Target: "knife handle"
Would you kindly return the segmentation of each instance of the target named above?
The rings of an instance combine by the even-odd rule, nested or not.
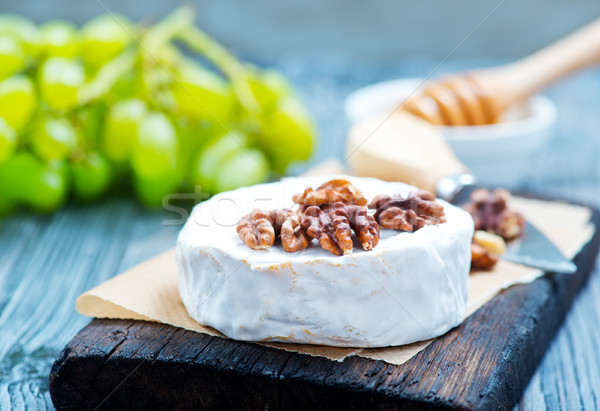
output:
[[[524,101],[534,94],[563,78],[577,71],[600,63],[600,18],[584,27],[537,52],[522,59],[507,65],[473,72],[472,75],[477,76],[496,91],[496,104],[502,109],[520,101]]]
[[[401,181],[435,193],[438,188],[438,184],[443,178],[470,173],[468,168],[459,161],[436,127],[412,115],[405,113],[396,113],[390,116],[373,118],[355,125],[351,129],[348,137],[346,158],[356,175],[366,177],[373,177],[388,181]]]

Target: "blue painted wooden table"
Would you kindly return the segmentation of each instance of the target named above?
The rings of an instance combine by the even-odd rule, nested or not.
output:
[[[79,294],[143,260],[174,246],[179,226],[163,225],[163,220],[173,218],[165,212],[145,210],[130,199],[115,196],[94,205],[71,204],[57,214],[44,217],[21,211],[3,221],[0,230],[0,409],[52,408],[48,387],[48,376],[52,363],[63,347],[89,320],[75,312],[74,301]],[[600,71],[589,71],[560,84],[548,92],[559,106],[560,116],[555,138],[532,161],[526,189],[534,193],[552,195],[600,206]],[[558,408],[579,409],[600,409],[600,271],[596,269],[587,286],[579,296],[517,407],[523,409]],[[413,60],[383,69],[357,65],[342,61],[319,61],[313,64],[309,62],[283,61],[277,63],[292,79],[317,119],[321,132],[321,142],[313,163],[332,157],[343,158],[343,143],[347,129],[342,107],[344,97],[355,88],[377,81],[408,76],[420,76],[432,69],[436,62]],[[469,66],[472,62],[447,63],[441,70],[449,70]]]

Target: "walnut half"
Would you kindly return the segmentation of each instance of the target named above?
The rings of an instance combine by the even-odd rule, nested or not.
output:
[[[435,196],[427,191],[420,190],[412,192],[405,198],[400,194],[392,195],[394,196],[382,195],[376,196],[368,207],[376,210],[374,217],[379,224],[384,228],[395,229],[406,231],[415,231],[427,225],[434,225],[446,222],[443,206],[435,202]]]
[[[302,218],[301,225],[305,229],[308,236],[318,240],[322,248],[336,255],[344,255],[352,252],[353,248],[353,241],[351,235],[352,233],[347,216],[339,208],[324,210],[317,206],[311,206],[306,209]]]
[[[249,214],[243,217],[237,225],[237,232],[240,239],[251,248],[255,250],[261,250],[271,247],[274,243],[276,235],[274,227],[274,222],[276,218],[276,210],[270,211],[255,209]]]
[[[477,230],[474,234],[471,246],[471,268],[479,270],[489,270],[493,268],[498,261],[498,256],[506,252],[506,245],[504,240],[501,236],[487,232],[488,231]]]
[[[348,218],[351,228],[355,233],[364,250],[370,250],[377,246],[380,238],[380,233],[379,226],[374,217],[368,215],[367,207],[353,205],[345,206],[348,214]]]
[[[498,255],[495,254],[488,251],[478,244],[472,242],[471,247],[471,268],[478,270],[490,270],[495,266],[498,261]]]
[[[301,210],[303,211],[310,206],[318,206],[323,208],[337,202],[350,205],[350,204],[363,206],[367,204],[367,200],[359,189],[354,186],[347,180],[339,178],[330,180],[324,183],[316,189],[309,187],[305,189],[303,193],[298,193],[293,196],[293,201],[301,206]]]
[[[467,211],[472,215],[475,226],[475,230],[482,230],[499,235],[508,241],[521,235],[524,225],[524,219],[521,214],[512,210],[508,209],[507,204],[510,198],[510,194],[507,190],[497,189],[491,193],[486,189],[477,189],[471,193],[470,202],[463,207]]]
[[[348,254],[353,251],[352,233],[354,231],[364,250],[370,250],[378,244],[380,236],[379,227],[374,218],[368,215],[366,206],[348,205],[336,201],[330,208],[324,210],[316,206],[307,207],[301,222],[309,237],[317,239],[322,247],[336,255]]]

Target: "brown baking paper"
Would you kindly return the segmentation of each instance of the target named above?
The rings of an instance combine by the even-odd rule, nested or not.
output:
[[[174,250],[170,250],[135,267],[105,282],[80,296],[76,303],[77,311],[90,317],[155,321],[198,332],[226,338],[216,330],[199,324],[190,318],[179,296],[177,267]],[[594,227],[589,221],[592,212],[587,208],[561,203],[549,202],[519,198],[512,198],[511,207],[520,212],[550,238],[562,251],[567,257],[572,258],[593,235]],[[469,280],[469,293],[466,316],[469,316],[503,289],[515,284],[531,282],[543,274],[540,270],[532,269],[500,260],[493,271],[472,273]],[[407,345],[382,348],[363,349],[282,343],[257,343],[279,349],[317,356],[321,356],[338,361],[352,355],[381,360],[394,364],[402,364],[427,346],[432,340]]]

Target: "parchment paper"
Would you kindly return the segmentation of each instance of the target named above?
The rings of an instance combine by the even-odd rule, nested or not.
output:
[[[216,330],[200,325],[190,318],[179,296],[177,268],[173,249],[123,273],[90,290],[79,297],[76,303],[77,310],[84,315],[100,318],[131,319],[161,322],[185,329],[226,338]],[[511,207],[520,212],[543,232],[571,259],[591,237],[594,231],[593,225],[589,221],[592,212],[587,208],[560,203],[518,198],[512,198]],[[541,271],[513,264],[508,262],[500,261],[492,272],[472,272],[469,281],[469,295],[467,307],[467,317],[492,298],[503,289],[515,284],[531,282],[543,274]],[[347,357],[353,355],[381,360],[394,364],[402,364],[427,346],[432,340],[407,345],[383,348],[363,349],[280,343],[256,343],[280,349],[329,358],[333,360],[341,361]]]

